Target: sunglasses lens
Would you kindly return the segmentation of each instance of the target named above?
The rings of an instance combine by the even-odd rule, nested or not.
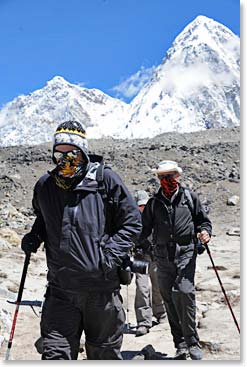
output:
[[[77,157],[80,152],[79,150],[73,150],[71,151],[65,153],[65,154],[67,157],[71,159],[75,159]]]
[[[159,175],[158,177],[160,180],[165,179],[170,179],[175,177],[176,175],[174,172],[173,174]]]
[[[56,161],[59,161],[61,158],[62,160],[63,154],[64,153],[60,152],[57,151],[53,153],[55,154],[53,155]]]
[[[56,151],[54,153],[54,157],[56,161],[59,161],[64,158],[67,159],[73,159],[77,158],[79,153],[80,153],[80,150],[74,149],[74,150],[66,152],[62,152]]]

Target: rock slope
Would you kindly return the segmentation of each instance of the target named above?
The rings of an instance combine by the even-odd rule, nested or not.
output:
[[[111,139],[89,140],[90,152],[104,155],[106,163],[119,173],[128,186],[133,195],[137,189],[146,189],[150,194],[157,189],[158,183],[150,169],[159,161],[165,159],[177,160],[183,169],[183,179],[186,184],[194,189],[200,194],[201,198],[209,207],[214,230],[210,248],[216,265],[236,316],[240,321],[240,204],[239,200],[240,190],[240,129],[213,129],[189,134],[167,133],[151,139],[139,140],[117,140]],[[14,306],[5,301],[16,300],[24,257],[20,247],[21,236],[28,231],[34,218],[31,207],[32,188],[39,176],[53,167],[50,160],[51,144],[32,147],[12,147],[1,149],[0,202],[0,260],[1,264],[0,277],[0,358],[4,358],[14,310]],[[198,329],[201,339],[206,360],[240,360],[240,340],[237,330],[225,301],[208,256],[205,253],[199,257],[196,275]],[[136,339],[134,334],[136,323],[134,309],[135,282],[134,280],[128,290],[129,305],[128,320],[130,327],[125,333],[122,351],[125,359],[137,358],[141,359],[148,358],[146,354],[135,355],[150,343],[158,354],[152,355],[152,359],[168,359],[174,354],[174,350],[168,324],[154,326],[146,336]],[[16,360],[39,360],[40,356],[33,345],[39,334],[39,321],[30,308],[21,307],[19,314],[12,350],[12,358]],[[40,249],[31,259],[23,299],[42,300],[46,282],[46,265],[44,252]],[[127,289],[123,286],[122,291],[125,309],[127,309]],[[85,359],[84,351],[79,358]]]

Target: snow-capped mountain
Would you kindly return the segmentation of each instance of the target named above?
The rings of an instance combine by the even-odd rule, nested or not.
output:
[[[22,145],[27,144],[32,145],[50,141],[59,122],[74,119],[80,121],[85,125],[88,135],[93,138],[97,138],[113,134],[117,136],[122,126],[122,119],[129,107],[126,103],[111,97],[96,89],[87,89],[67,82],[63,77],[58,76],[47,82],[45,87],[26,96],[19,96],[4,106],[0,113],[0,125],[1,129],[0,140],[0,146]]]
[[[161,133],[170,131],[187,132],[216,127],[229,127],[239,125],[240,121],[240,46],[239,37],[235,35],[225,26],[213,20],[203,16],[199,16],[188,25],[178,36],[167,53],[161,65],[157,67],[150,82],[143,88],[131,103],[131,115],[128,128],[131,137],[151,137]]]
[[[32,145],[50,141],[55,128],[58,122],[73,119],[83,122],[87,129],[88,138],[99,138],[105,136],[111,136],[115,138],[140,138],[151,137],[169,131],[187,132],[216,127],[230,127],[239,125],[240,121],[240,42],[239,37],[235,35],[225,26],[204,16],[199,16],[188,25],[177,37],[161,63],[154,71],[152,78],[142,89],[129,105],[96,89],[89,89],[74,85],[57,76],[48,82],[45,87],[26,96],[19,96],[4,106],[0,113],[0,146],[21,145],[27,144]]]

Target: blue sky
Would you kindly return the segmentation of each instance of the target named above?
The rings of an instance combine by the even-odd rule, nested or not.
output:
[[[67,81],[90,88],[97,88],[112,96],[117,96],[128,102],[148,79],[154,66],[159,65],[176,36],[198,15],[205,15],[222,23],[232,30],[238,36],[240,32],[240,4],[238,0],[88,0],[0,0],[0,107],[20,94],[27,94],[44,86],[47,81],[58,75],[63,76]]]

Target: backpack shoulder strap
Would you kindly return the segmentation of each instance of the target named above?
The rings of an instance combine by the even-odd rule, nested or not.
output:
[[[184,188],[184,196],[187,201],[188,206],[192,216],[192,218],[194,225],[194,243],[197,243],[197,239],[196,235],[197,231],[196,232],[195,217],[195,208],[191,192],[188,188]]]
[[[111,219],[112,215],[109,203],[110,198],[108,196],[107,188],[104,179],[104,170],[107,169],[111,169],[111,167],[106,165],[102,162],[98,167],[96,173],[96,180],[98,184],[98,191],[101,196],[104,208],[105,222],[105,226],[104,233],[111,233],[112,227],[112,223]]]
[[[185,188],[184,191],[184,195],[187,200],[189,209],[190,209],[192,216],[193,218],[194,216],[194,204],[190,190],[187,188]]]
[[[151,214],[153,218],[154,215],[154,211],[155,203],[155,199],[153,195],[149,200],[151,201],[150,210],[151,208]]]
[[[111,169],[111,168],[103,163],[101,163],[97,169],[96,174],[96,180],[98,184],[98,191],[100,194],[102,198],[103,202],[105,202],[107,198],[107,190],[104,179],[104,170],[107,169]]]
[[[107,196],[106,189],[104,181],[104,171],[105,167],[104,163],[101,163],[97,169],[96,174],[96,180],[98,184],[98,190],[101,196],[104,202]]]

